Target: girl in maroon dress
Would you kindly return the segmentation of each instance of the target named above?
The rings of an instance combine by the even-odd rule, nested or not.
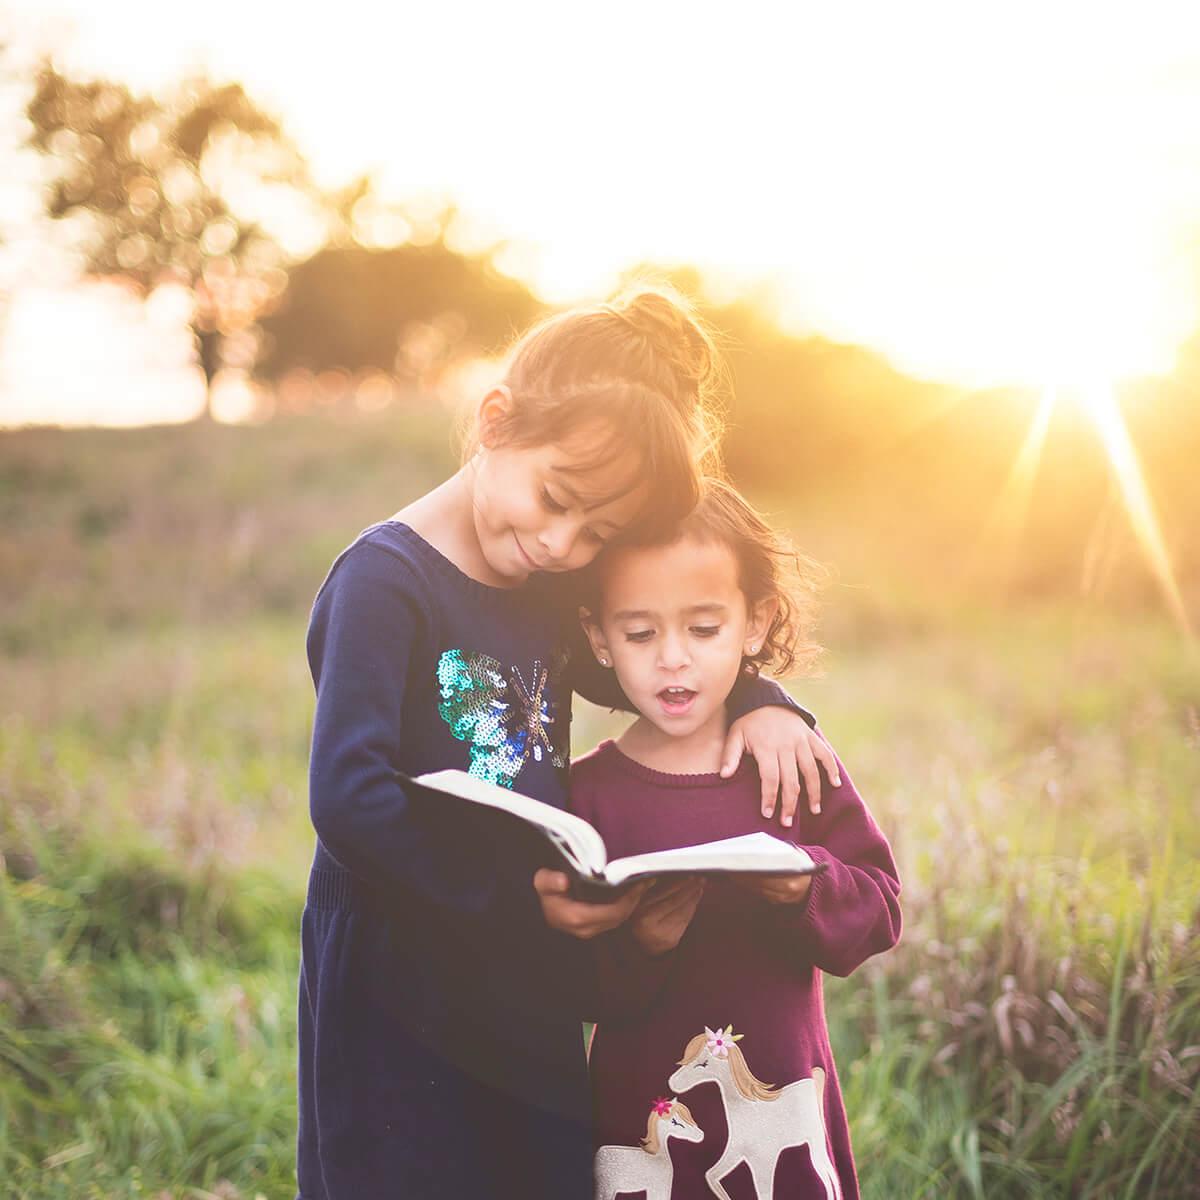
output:
[[[800,561],[733,488],[716,481],[671,543],[615,549],[600,562],[584,627],[600,665],[610,667],[640,716],[617,741],[607,741],[572,767],[572,807],[600,830],[611,858],[764,831],[800,844],[824,868],[818,875],[797,877],[742,876],[665,885],[658,901],[684,931],[658,994],[632,998],[629,1017],[595,1029],[590,1054],[597,1149],[594,1164],[596,1200],[643,1196],[648,1200],[816,1198],[848,1200],[859,1196],[850,1138],[823,1010],[822,972],[847,975],[868,957],[894,946],[900,934],[899,880],[887,841],[839,763],[815,804],[798,810],[794,826],[787,830],[756,814],[757,772],[749,757],[728,779],[720,773],[727,722],[725,702],[740,674],[769,664],[781,673],[814,648],[803,640],[807,609],[787,567]]]

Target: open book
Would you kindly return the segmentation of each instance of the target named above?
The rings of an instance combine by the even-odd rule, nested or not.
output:
[[[511,815],[536,832],[556,851],[562,866],[572,878],[572,894],[580,899],[608,900],[620,889],[640,879],[663,876],[752,872],[771,874],[817,874],[828,864],[818,863],[800,847],[762,832],[684,847],[636,855],[609,861],[602,835],[583,818],[527,796],[474,777],[464,771],[451,769],[410,778],[397,771],[398,778],[414,793],[439,793]]]

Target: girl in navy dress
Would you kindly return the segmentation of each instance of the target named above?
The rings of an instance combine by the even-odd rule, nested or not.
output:
[[[301,1200],[579,1198],[591,1194],[588,1084],[579,1021],[598,1014],[607,979],[660,981],[673,937],[669,910],[634,891],[607,906],[572,901],[558,872],[527,874],[468,838],[446,845],[413,811],[397,778],[454,766],[559,806],[565,805],[571,689],[614,704],[622,698],[587,656],[571,656],[562,583],[610,542],[677,523],[697,501],[701,463],[713,440],[708,401],[716,366],[710,339],[683,301],[645,288],[599,306],[560,313],[532,329],[515,345],[504,380],[482,398],[463,467],[441,485],[362,534],[336,559],[314,602],[306,648],[317,695],[310,764],[310,807],[317,838],[303,919],[299,1014],[298,1184]],[[733,701],[730,755],[749,748],[765,777],[782,778],[794,806],[798,773],[813,779],[827,749],[783,692],[749,679]]]

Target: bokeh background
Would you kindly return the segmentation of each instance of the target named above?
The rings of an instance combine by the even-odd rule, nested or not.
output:
[[[788,682],[821,721],[894,844],[905,881],[906,936],[897,951],[828,987],[828,1009],[866,1197],[1187,1197],[1200,1177],[1200,533],[1200,21],[1186,4],[741,4],[725,12],[684,5],[376,7],[353,0],[324,15],[216,0],[202,9],[48,0],[0,13],[0,1182],[12,1197],[286,1198],[293,1194],[296,935],[310,844],[305,775],[313,696],[302,649],[308,606],[342,546],[453,470],[455,410],[487,386],[513,333],[539,314],[646,274],[686,290],[721,332],[731,371],[726,458],[736,481],[835,576],[824,600],[822,675]],[[579,705],[577,751],[619,727],[611,715]]]

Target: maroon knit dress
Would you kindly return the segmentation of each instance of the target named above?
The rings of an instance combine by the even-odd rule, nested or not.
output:
[[[691,925],[672,957],[664,986],[654,997],[627,996],[630,1017],[595,1029],[590,1054],[597,1152],[595,1162],[597,1200],[644,1195],[649,1200],[813,1198],[851,1200],[859,1195],[847,1122],[828,1038],[822,998],[822,971],[846,976],[868,957],[894,946],[900,933],[899,882],[889,846],[843,768],[840,788],[824,787],[821,815],[799,812],[791,831],[760,815],[758,775],[748,756],[733,777],[664,774],[632,761],[609,740],[573,765],[570,806],[601,831],[611,858],[761,831],[794,841],[829,867],[814,878],[806,903],[774,906],[726,882],[711,881]]]

